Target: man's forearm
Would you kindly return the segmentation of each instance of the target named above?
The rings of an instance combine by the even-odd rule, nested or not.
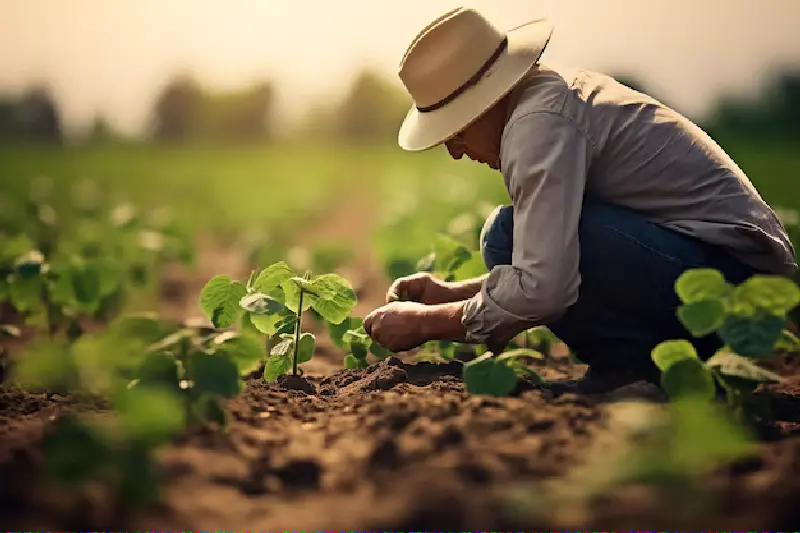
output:
[[[426,338],[430,340],[441,340],[455,342],[465,342],[467,333],[466,329],[461,322],[466,301],[459,301],[448,303],[426,306],[424,311],[425,315],[421,325]]]
[[[458,282],[451,282],[450,286],[453,292],[454,297],[453,302],[459,302],[470,299],[476,295],[481,290],[484,280],[488,277],[488,273],[478,277]]]

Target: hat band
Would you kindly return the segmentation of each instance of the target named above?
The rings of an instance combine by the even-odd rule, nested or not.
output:
[[[421,107],[417,107],[418,113],[427,113],[442,108],[478,82],[494,64],[505,50],[508,44],[508,38],[504,37],[502,41],[498,47],[480,69],[470,78],[448,96],[436,103],[429,106]]]

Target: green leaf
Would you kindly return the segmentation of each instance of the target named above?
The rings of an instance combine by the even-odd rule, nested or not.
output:
[[[800,351],[800,339],[790,331],[786,329],[782,331],[781,336],[776,344],[775,348],[795,353]]]
[[[266,315],[273,315],[278,313],[285,309],[285,307],[281,302],[262,293],[252,293],[243,297],[239,303],[244,310],[252,314],[261,316]]]
[[[122,453],[116,456],[116,467],[120,476],[120,496],[123,501],[129,502],[134,505],[150,505],[159,500],[159,479],[155,466],[155,462],[150,452],[150,448],[133,443],[127,443],[130,445],[124,449]]]
[[[295,331],[298,319],[297,315],[293,313],[287,309],[282,319],[278,322],[276,326],[277,330],[277,334],[291,333]]]
[[[494,358],[491,352],[487,353],[465,364],[463,371],[463,378],[466,385],[467,393],[481,395],[504,396],[513,391],[517,382],[517,376],[513,369]]]
[[[264,379],[269,382],[273,381],[292,370],[291,350],[292,342],[284,344],[285,340],[275,346],[271,352],[271,354],[266,360],[264,372]],[[278,350],[275,349],[282,345],[284,345]]]
[[[357,329],[351,329],[345,332],[343,336],[343,342],[346,344],[358,343],[365,344],[371,341],[370,336],[366,332],[362,324]]]
[[[304,310],[311,307],[327,321],[335,324],[339,324],[346,320],[357,303],[357,298],[349,282],[337,274],[324,274],[308,280],[296,277],[291,279],[291,282],[285,282],[283,286],[287,301],[287,307],[296,312],[299,298],[299,289],[291,287],[291,283],[307,292],[304,296],[303,303]]]
[[[346,369],[357,369],[359,366],[359,361],[353,354],[348,354],[344,359],[344,365]]]
[[[730,347],[732,351],[739,355],[750,358],[764,358],[772,355],[776,344],[787,324],[786,318],[777,316],[763,311],[759,311],[753,316],[729,315],[718,333],[723,342]]]
[[[301,364],[311,360],[312,359],[315,347],[315,336],[311,333],[302,333],[299,340],[297,354],[297,363]]]
[[[665,372],[673,365],[686,360],[692,360],[700,362],[699,358],[695,349],[689,341],[680,339],[682,340],[675,340],[665,341],[656,346],[651,353],[652,360],[661,371]]]
[[[215,394],[227,398],[231,398],[239,394],[242,384],[239,373],[239,369],[230,356],[225,353],[218,353],[210,354],[202,352],[196,352],[189,357],[188,364],[189,377],[194,383],[194,388],[200,393],[206,393]]]
[[[41,303],[43,285],[40,277],[32,277],[20,278],[18,277],[11,282],[9,290],[11,302],[15,309],[24,313],[34,312],[42,306],[42,301]]]
[[[384,359],[387,357],[391,356],[394,352],[382,346],[375,341],[370,344],[369,350],[373,355],[380,359]]]
[[[703,300],[718,300],[727,298],[731,293],[733,286],[725,280],[724,276],[718,270],[703,268],[686,270],[677,280],[675,286],[677,294],[683,303],[691,303]]]
[[[367,343],[354,342],[349,345],[350,351],[355,358],[366,361],[367,356],[369,347],[368,347]]]
[[[62,391],[68,391],[77,387],[80,382],[80,373],[72,352],[65,343],[46,340],[39,340],[24,348],[22,356],[18,358],[13,371],[14,379],[24,387]]]
[[[485,274],[488,272],[484,261],[482,257],[479,253],[473,253],[471,258],[462,265],[457,268],[454,272],[455,277],[455,281],[462,281],[476,278]]]
[[[24,234],[19,234],[12,238],[2,242],[0,246],[0,263],[12,263],[20,257],[34,250],[36,246],[30,238]]]
[[[282,283],[281,286],[284,296],[284,303],[288,309],[297,314],[300,300],[300,286],[294,281],[302,279],[294,277],[287,280]],[[303,312],[311,308],[313,302],[317,297],[313,294],[309,293],[303,293]]]
[[[330,337],[332,341],[339,349],[344,349],[347,343],[344,339],[345,334],[350,330],[356,330],[362,327],[362,319],[357,317],[350,316],[339,324],[335,324],[327,321],[327,326]]]
[[[680,306],[677,311],[677,315],[680,321],[691,334],[696,337],[703,337],[712,333],[721,327],[724,322],[726,314],[726,310],[722,301],[718,300],[700,300]]]
[[[161,319],[156,314],[148,314],[143,313],[128,315],[121,317],[113,322],[109,329],[110,333],[120,342],[137,341],[148,346],[180,330],[180,326],[174,323]]]
[[[715,368],[724,376],[731,376],[736,378],[753,382],[782,382],[782,376],[756,365],[753,361],[739,355],[730,352],[720,351],[707,361],[706,365],[711,368]]]
[[[82,267],[73,267],[70,272],[74,291],[75,299],[78,308],[88,313],[93,313],[99,308],[101,297],[100,272],[96,264],[89,264]]]
[[[129,438],[149,445],[158,444],[166,441],[183,431],[186,422],[185,417],[185,410],[179,396],[175,393],[165,388],[155,387],[135,386],[128,389],[122,389],[117,393],[114,404],[123,433]]]
[[[536,359],[542,359],[544,358],[543,354],[535,350],[523,348],[518,348],[520,349],[515,349],[506,351],[497,356],[497,359],[501,361],[508,361],[525,357]]]
[[[261,343],[254,339],[243,336],[237,336],[232,338],[228,338],[220,344],[218,350],[227,354],[236,365],[241,375],[251,372],[257,368],[266,355]]]
[[[275,297],[286,280],[290,279],[296,275],[286,262],[280,261],[261,271],[253,284],[253,290],[265,294]]]
[[[95,431],[70,417],[63,417],[56,421],[52,430],[45,435],[43,442],[45,465],[45,469],[60,482],[66,484],[73,484],[88,478],[104,467],[106,463],[111,457],[111,452],[106,443]]]
[[[206,423],[210,422],[217,424],[224,429],[227,425],[227,414],[221,404],[218,397],[207,394],[202,394],[192,405],[192,409],[196,416],[202,421]]]
[[[279,328],[279,323],[285,318],[278,314],[268,315],[254,315],[248,315],[251,323],[258,331],[268,336],[272,336],[276,334]]]
[[[454,239],[444,234],[437,234],[434,243],[434,270],[438,272],[449,273],[453,273],[468,261],[472,257],[472,253],[463,245]]]
[[[154,353],[147,356],[138,370],[136,376],[141,386],[160,386],[166,388],[173,388],[178,389],[178,368],[176,360],[171,355],[163,353]]]
[[[232,280],[228,275],[217,275],[210,280],[201,291],[200,300],[200,307],[216,328],[228,328],[237,321],[242,311],[239,303],[246,293],[246,288],[242,283]]]
[[[691,474],[695,474],[707,472],[722,464],[750,455],[755,449],[750,436],[742,426],[736,423],[730,418],[729,413],[712,402],[690,397],[683,397],[669,405],[673,445],[670,446],[670,458],[685,471]]]
[[[732,309],[735,314],[755,314],[759,308],[777,315],[784,315],[800,304],[800,288],[791,280],[781,276],[767,275],[755,275],[734,289],[732,297]]]
[[[713,375],[703,364],[699,359],[686,358],[672,363],[663,372],[661,378],[661,386],[671,399],[689,396],[695,397],[699,399],[710,400],[714,398],[716,391]]]
[[[281,341],[276,344],[270,351],[270,355],[277,355],[282,356],[291,357],[293,352],[294,338],[294,334],[280,334]]]

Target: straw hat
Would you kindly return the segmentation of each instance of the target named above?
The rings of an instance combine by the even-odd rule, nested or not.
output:
[[[464,129],[504,97],[537,63],[552,34],[553,24],[544,18],[528,22],[505,33],[499,30],[474,9],[458,8],[437,18],[417,35],[406,52],[400,64],[399,76],[414,103],[399,131],[398,142],[403,149],[410,151],[421,151],[437,146]]]

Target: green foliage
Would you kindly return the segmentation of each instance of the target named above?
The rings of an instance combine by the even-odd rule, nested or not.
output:
[[[200,304],[201,308],[216,328],[226,328],[234,324],[241,314],[240,300],[247,294],[247,289],[242,283],[233,280],[227,275],[218,275],[211,279],[202,290],[200,297]]]
[[[305,311],[313,310],[328,324],[331,336],[340,347],[344,346],[342,339],[350,323],[350,315],[358,300],[349,282],[337,274],[325,274],[314,276],[309,272],[299,277],[285,261],[279,261],[258,272],[252,272],[246,284],[232,280],[228,276],[218,275],[211,279],[201,291],[200,302],[203,311],[216,327],[229,327],[239,320],[268,337],[267,344],[270,348],[265,362],[264,377],[266,381],[273,381],[291,370],[293,376],[298,374],[298,365],[308,361],[312,358],[315,347],[315,336],[301,331],[302,315]]]
[[[487,353],[469,362],[464,365],[463,376],[466,386],[466,390],[471,394],[476,394],[498,396],[505,396],[513,391],[517,383],[517,375],[511,366],[496,358],[491,352]]]
[[[241,375],[248,373],[266,356],[263,347],[254,339],[231,332],[219,333],[204,327],[188,327],[146,315],[128,315],[113,321],[106,330],[84,336],[74,342],[59,338],[43,340],[26,348],[12,376],[12,383],[28,389],[87,391],[105,398],[111,406],[109,423],[99,426],[87,417],[65,419],[57,423],[45,443],[45,459],[51,474],[61,483],[73,483],[99,478],[114,483],[132,503],[150,503],[157,495],[157,481],[152,464],[155,450],[183,432],[188,425],[211,424],[225,428],[228,419],[221,403],[239,393],[242,384]]]
[[[11,306],[27,325],[46,334],[68,332],[72,339],[80,335],[79,323],[88,319],[100,321],[113,319],[136,292],[155,288],[156,272],[168,261],[177,260],[190,265],[194,258],[193,244],[188,236],[172,222],[141,213],[131,204],[121,204],[108,208],[111,201],[94,181],[79,182],[75,200],[57,198],[49,191],[52,186],[49,181],[38,180],[33,183],[28,197],[16,198],[16,202],[3,204],[0,215],[0,302]]]
[[[756,418],[769,416],[758,403],[753,393],[758,383],[780,381],[781,377],[760,367],[754,361],[770,356],[781,343],[787,346],[797,346],[796,337],[786,330],[788,314],[800,304],[800,288],[791,280],[778,276],[756,275],[737,286],[728,283],[720,273],[711,269],[693,269],[685,272],[676,282],[676,291],[682,302],[676,313],[680,321],[693,336],[702,337],[712,334],[717,334],[726,346],[704,364],[699,358],[691,343],[685,340],[674,340],[663,342],[652,351],[652,359],[662,372],[661,385],[673,400],[688,396],[709,400],[716,396],[717,384],[723,390],[729,405],[740,418]]]

